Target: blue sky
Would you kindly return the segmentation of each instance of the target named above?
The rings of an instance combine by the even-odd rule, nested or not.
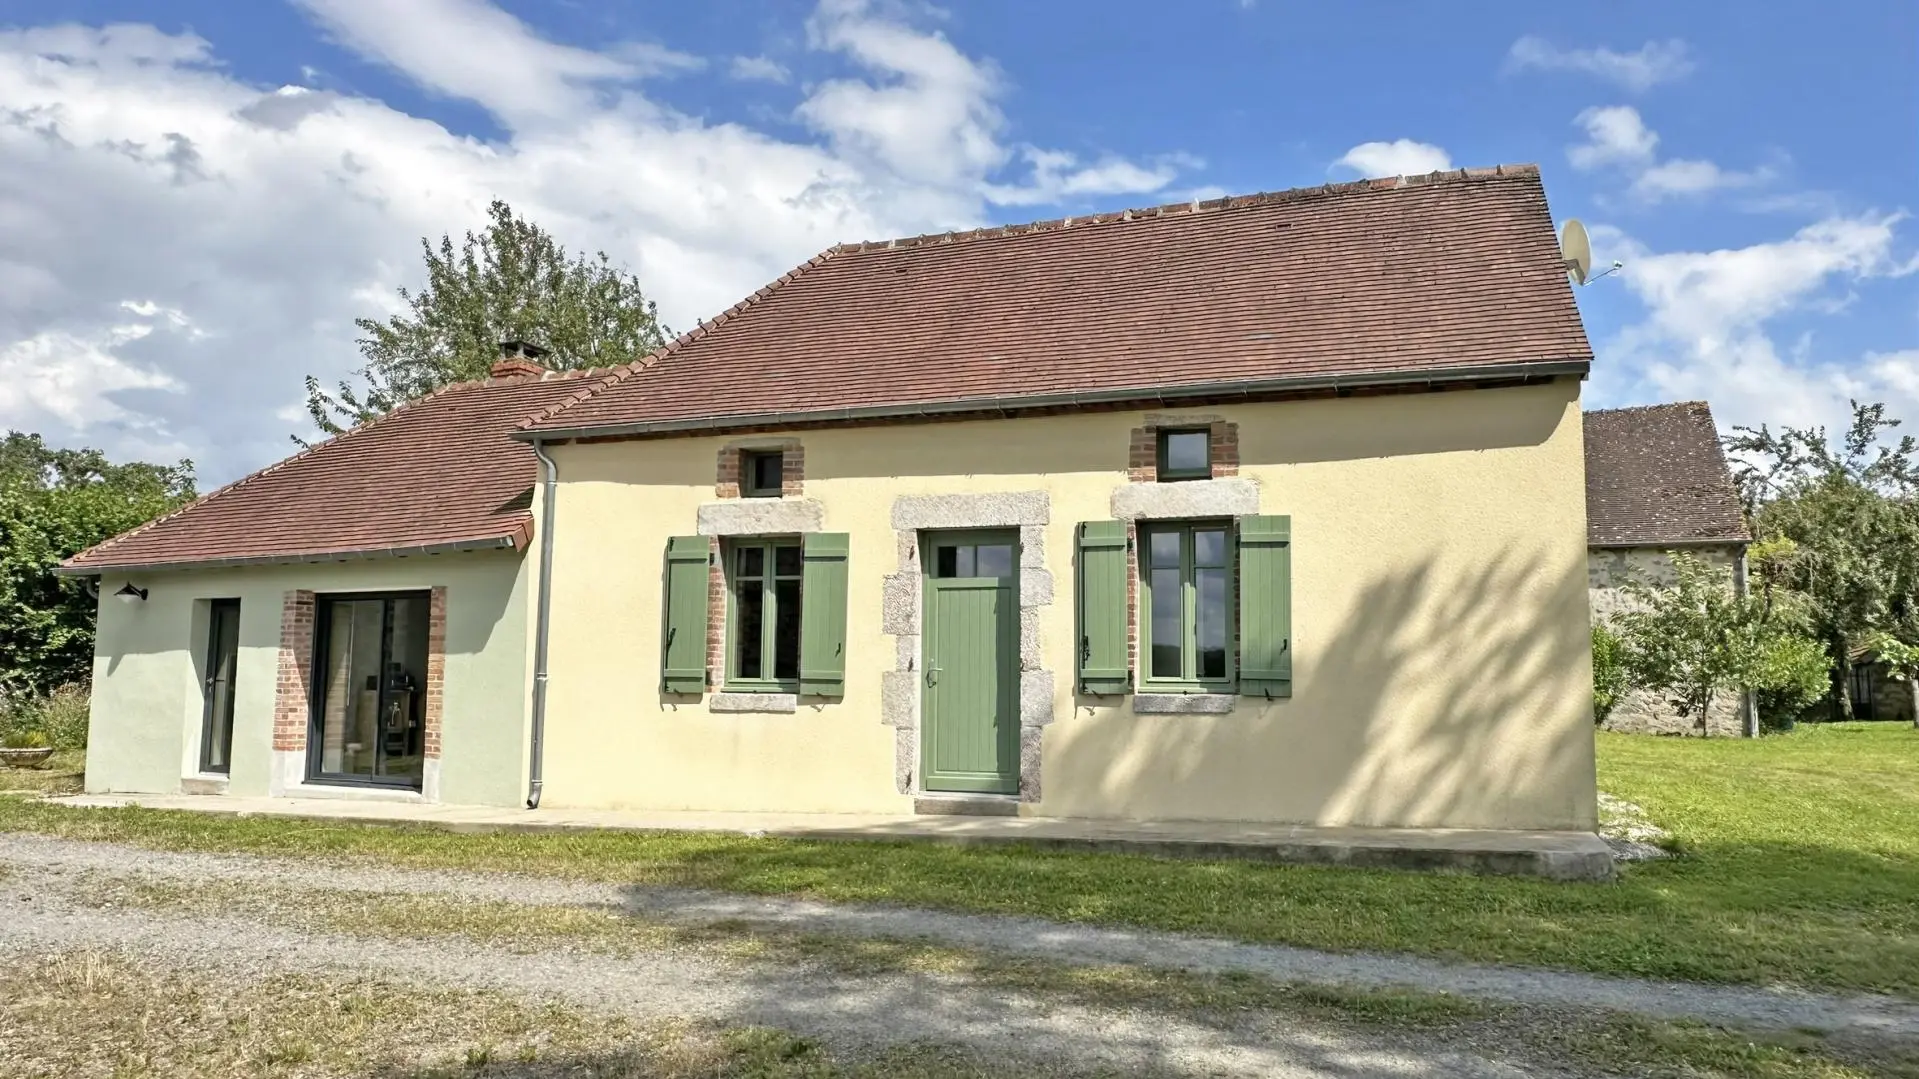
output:
[[[1539,162],[1556,216],[1587,221],[1602,259],[1621,258],[1625,271],[1578,292],[1598,354],[1588,407],[1705,396],[1725,423],[1836,423],[1849,396],[1886,400],[1919,423],[1919,275],[1918,174],[1919,9],[1908,3],[1751,5],[1319,5],[1213,0],[1161,3],[902,2],[660,3],[307,0],[254,3],[0,0],[0,422],[130,455],[193,457],[213,482],[272,461],[303,428],[301,377],[343,378],[355,365],[352,319],[390,310],[393,289],[417,278],[417,237],[475,225],[488,198],[502,196],[577,247],[602,250],[637,270],[675,326],[711,314],[829,243],[1442,167]]]

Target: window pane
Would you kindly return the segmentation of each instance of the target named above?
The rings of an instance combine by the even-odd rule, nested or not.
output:
[[[1225,562],[1225,532],[1221,530],[1201,530],[1194,533],[1194,565],[1199,566],[1223,566]]]
[[[762,677],[763,581],[742,579],[737,586],[738,609],[735,624],[735,673],[737,677],[749,679]]]
[[[1209,434],[1205,432],[1171,432],[1164,435],[1164,467],[1170,471],[1193,472],[1209,470]]]
[[[750,486],[755,490],[777,493],[782,489],[783,455],[779,453],[753,454],[749,459],[750,477]]]
[[[957,564],[954,576],[964,578],[970,578],[975,576],[975,548],[969,544],[957,548]]]
[[[775,573],[780,576],[799,576],[802,568],[802,549],[797,546],[782,546],[775,548]]]
[[[389,650],[384,660],[380,728],[381,746],[380,775],[420,776],[424,749],[424,695],[430,610],[428,598],[417,596],[391,600]]]
[[[1182,593],[1180,574],[1177,568],[1151,570],[1149,582],[1151,619],[1151,677],[1177,678],[1182,676],[1181,653]]]
[[[1013,549],[1011,545],[1003,544],[986,544],[978,546],[976,554],[976,572],[979,577],[1006,578],[1013,576]]]
[[[379,733],[381,655],[386,605],[378,600],[362,601],[334,601],[329,604],[324,703],[321,720],[320,771],[333,774],[374,775]]]
[[[1157,568],[1178,568],[1180,561],[1181,533],[1177,532],[1156,532],[1150,534],[1150,566]]]
[[[233,681],[237,655],[239,610],[237,604],[223,604],[212,605],[211,653],[209,661],[209,720],[205,734],[204,758],[206,767],[215,771],[223,771],[228,767],[233,709]]]
[[[1202,678],[1224,678],[1226,674],[1226,572],[1224,568],[1202,568],[1195,571],[1197,598],[1197,675]]]
[[[741,548],[738,553],[738,573],[741,578],[764,576],[764,549],[757,546]]]
[[[952,578],[957,576],[958,556],[958,548],[953,546],[938,546],[936,550],[935,576],[939,578]]]
[[[801,604],[801,582],[797,580],[779,580],[774,584],[775,612],[773,677],[780,679],[797,679],[799,675]]]

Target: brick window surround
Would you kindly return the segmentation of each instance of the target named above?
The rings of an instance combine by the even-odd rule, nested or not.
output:
[[[274,713],[273,747],[276,752],[305,753],[311,717],[312,666],[315,656],[315,592],[295,589],[284,594]],[[441,757],[446,639],[446,587],[434,585],[429,592],[428,656],[425,683],[423,750],[425,758],[437,760]]]
[[[757,437],[727,442],[718,452],[715,492],[720,499],[740,499],[743,454],[758,452],[779,452],[782,456],[781,497],[801,497],[804,493],[804,449],[799,439]],[[721,537],[712,537],[709,559],[707,664],[707,683],[709,687],[721,684],[725,667],[726,584]]]
[[[726,443],[718,452],[715,492],[717,497],[724,499],[741,498],[742,454],[756,452],[780,452],[782,456],[781,497],[798,497],[804,494],[804,449],[799,439],[747,438]]]
[[[1216,479],[1237,476],[1240,463],[1237,425],[1214,416],[1195,416],[1188,418],[1150,416],[1145,424],[1131,430],[1128,463],[1128,477],[1131,482],[1158,482],[1158,437],[1161,430],[1194,430],[1204,428],[1210,431],[1211,476]]]
[[[1205,427],[1210,433],[1209,441],[1211,476],[1216,479],[1238,476],[1240,463],[1238,425],[1214,415],[1173,416],[1149,415],[1141,426],[1132,429],[1129,446],[1128,480],[1135,483],[1158,483],[1158,437],[1161,430],[1195,430]],[[1136,521],[1128,523],[1127,546],[1127,589],[1126,614],[1128,670],[1138,671],[1138,529]]]

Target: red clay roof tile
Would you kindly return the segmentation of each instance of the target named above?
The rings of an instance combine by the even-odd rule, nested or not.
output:
[[[528,415],[579,390],[580,378],[550,376],[545,380],[521,379],[466,383],[446,388],[214,492],[177,511],[75,555],[63,563],[62,572],[88,574],[111,570],[204,564],[316,561],[390,553],[487,547],[523,548],[532,534],[531,496],[538,465],[531,447],[506,437]]]
[[[1393,375],[1542,362],[1590,362],[1591,352],[1564,274],[1537,167],[1506,166],[1231,198],[914,239],[842,245],[823,253],[662,350],[585,388],[522,425],[521,438],[660,424],[684,428],[865,407],[908,407],[1067,393],[1114,393],[1288,377]]]
[[[1598,547],[1747,542],[1751,539],[1708,404],[1697,401],[1587,412],[1584,421],[1589,544]]]

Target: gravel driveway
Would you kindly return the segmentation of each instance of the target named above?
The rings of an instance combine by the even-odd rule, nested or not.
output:
[[[1226,1024],[1120,1009],[1098,1009],[975,984],[963,976],[910,972],[857,975],[796,965],[733,962],[679,950],[617,957],[559,946],[532,953],[455,939],[388,939],[302,930],[266,920],[100,907],[83,892],[99,875],[190,884],[237,881],[264,893],[315,890],[420,895],[618,910],[679,923],[745,922],[837,935],[929,941],[1068,964],[1123,964],[1355,987],[1404,986],[1555,1009],[1605,1009],[1712,1022],[1919,1037],[1919,1006],[1888,999],[1648,982],[1364,955],[1334,955],[1289,948],[989,917],[515,877],[390,869],[364,863],[338,866],[242,855],[171,853],[8,833],[0,842],[0,952],[37,953],[80,947],[118,947],[195,971],[330,970],[407,978],[449,987],[507,990],[640,1017],[689,1017],[784,1028],[834,1046],[867,1047],[929,1042],[965,1046],[996,1058],[1061,1059],[1119,1069],[1225,1076],[1494,1076],[1541,1074],[1393,1031],[1314,1024],[1309,1030],[1259,1014]]]

